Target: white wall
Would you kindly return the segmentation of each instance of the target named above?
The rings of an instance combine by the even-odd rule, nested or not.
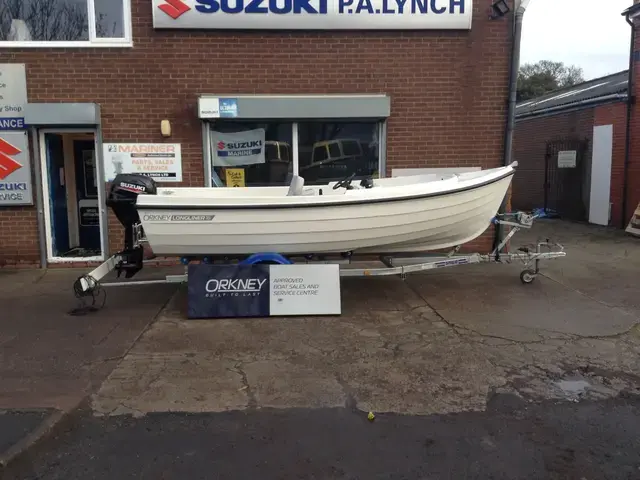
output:
[[[593,132],[593,143],[591,169],[591,177],[589,211],[589,222],[595,224],[608,226],[610,217],[610,196],[613,138],[613,125],[609,125],[595,126]]]

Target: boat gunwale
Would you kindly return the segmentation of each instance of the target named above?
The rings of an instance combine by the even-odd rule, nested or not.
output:
[[[436,197],[440,197],[464,192],[479,189],[498,182],[515,175],[516,171],[512,166],[512,170],[507,172],[500,176],[477,184],[462,187],[450,190],[394,197],[358,199],[318,203],[298,203],[276,204],[243,204],[195,205],[155,204],[141,205],[136,202],[136,209],[140,211],[157,210],[173,210],[177,211],[192,210],[274,210],[298,208],[315,208],[338,207],[360,205],[367,205],[381,203],[388,203],[404,201],[419,200]],[[149,195],[143,195],[148,198],[151,197],[161,198],[161,196]],[[137,199],[144,197],[139,195]],[[166,198],[176,198],[168,196]],[[345,197],[335,197],[342,199]]]

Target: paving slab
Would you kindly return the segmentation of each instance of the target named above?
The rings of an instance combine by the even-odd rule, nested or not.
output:
[[[247,396],[243,389],[242,375],[236,370],[233,362],[221,361],[209,354],[157,354],[141,356],[128,355],[94,396],[93,407],[97,413],[114,415],[146,413],[152,411],[188,411],[192,412],[238,410],[247,407]]]
[[[536,341],[556,333],[583,336],[606,336],[620,334],[630,330],[640,319],[638,315],[622,308],[604,304],[600,301],[544,276],[539,276],[532,284],[524,285],[518,279],[519,267],[493,264],[460,267],[456,273],[432,272],[408,277],[407,281],[424,300],[449,322],[485,335],[493,335],[523,341]]]

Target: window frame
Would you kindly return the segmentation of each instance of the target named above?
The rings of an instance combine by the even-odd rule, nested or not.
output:
[[[100,47],[107,48],[120,47],[124,48],[133,47],[132,30],[132,9],[131,0],[122,0],[123,4],[123,8],[124,36],[120,38],[100,38],[96,37],[96,23],[95,0],[83,0],[87,3],[88,13],[88,29],[89,39],[78,41],[14,41],[0,40],[0,48],[93,48]]]
[[[211,121],[206,120],[202,122],[203,137],[204,181],[205,187],[224,187],[225,185],[222,179],[218,178],[213,169],[212,161],[214,157],[211,139],[211,131],[214,130],[218,122],[223,122],[226,120],[230,120],[237,123],[253,123],[254,120],[246,119],[226,119],[222,118]],[[342,123],[372,123],[377,126],[378,144],[378,177],[383,179],[386,175],[386,167],[387,119],[356,120],[340,118],[328,118],[320,120],[311,120],[313,122]],[[299,123],[306,123],[310,120],[291,120],[292,132],[291,158],[292,164],[292,170],[293,175],[299,175]],[[260,123],[282,122],[282,119],[261,119]],[[217,180],[212,179],[215,174]]]

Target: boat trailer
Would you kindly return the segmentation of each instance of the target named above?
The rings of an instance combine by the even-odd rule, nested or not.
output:
[[[520,229],[530,229],[538,216],[521,212],[498,214],[491,222],[496,225],[512,227],[509,233],[490,254],[471,253],[467,254],[458,254],[461,246],[457,246],[448,253],[432,254],[421,253],[411,257],[405,254],[401,257],[390,255],[380,255],[379,260],[384,266],[373,268],[352,268],[351,266],[357,259],[348,254],[343,254],[341,259],[322,260],[310,256],[303,256],[295,263],[292,256],[288,258],[278,253],[257,253],[238,261],[239,266],[264,263],[276,264],[311,263],[335,263],[348,266],[340,269],[340,277],[381,276],[399,275],[404,281],[407,274],[456,266],[485,263],[506,263],[521,262],[524,267],[520,274],[520,279],[523,284],[531,284],[540,273],[540,261],[566,257],[563,246],[549,241],[539,242],[532,246],[521,247],[515,252],[503,253],[502,249]],[[147,242],[137,225],[133,234],[137,267],[132,266],[130,258],[131,251],[117,253],[89,273],[81,276],[74,282],[74,293],[82,304],[75,312],[95,311],[101,309],[106,301],[106,294],[102,288],[115,286],[186,283],[188,279],[187,273],[175,275],[166,275],[163,279],[123,281],[101,283],[102,279],[115,270],[118,278],[125,272],[125,277],[129,278],[142,268],[142,244]],[[193,260],[213,263],[209,257],[194,259],[185,257],[180,260],[185,266]],[[85,303],[84,298],[92,298],[91,306]],[[103,295],[103,302],[98,307],[98,298]],[[223,259],[224,264],[229,264],[228,259]]]

